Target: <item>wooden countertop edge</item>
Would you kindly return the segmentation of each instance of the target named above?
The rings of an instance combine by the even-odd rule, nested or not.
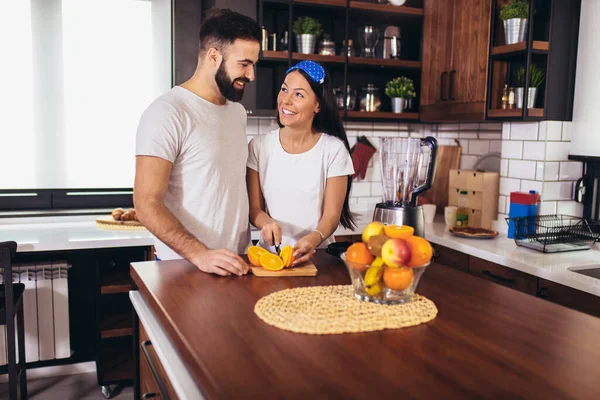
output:
[[[130,274],[138,290],[141,294],[146,303],[162,326],[164,331],[179,354],[179,356],[194,378],[199,388],[206,398],[217,398],[220,392],[217,388],[218,386],[210,377],[210,373],[203,367],[203,363],[191,355],[195,353],[180,331],[175,328],[175,324],[167,317],[165,311],[156,300],[153,295],[143,283],[141,278],[133,266],[130,265]],[[196,366],[200,369],[201,373],[198,373]]]

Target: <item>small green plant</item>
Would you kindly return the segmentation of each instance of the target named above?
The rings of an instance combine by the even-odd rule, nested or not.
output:
[[[521,19],[527,19],[529,14],[529,0],[512,0],[510,3],[503,5],[500,11],[500,18],[503,20],[507,20],[516,18]]]
[[[406,77],[402,76],[394,79],[386,83],[385,93],[388,97],[393,98],[412,98],[416,96],[414,85],[413,81]]]
[[[322,33],[322,24],[314,18],[308,17],[300,17],[294,21],[292,28],[294,33],[298,35],[303,34],[310,34],[318,36]]]
[[[545,78],[545,72],[543,68],[541,68],[534,64],[531,64],[530,71],[530,83],[529,87],[537,88],[544,82]],[[525,87],[525,67],[519,67],[515,72],[515,76],[517,84],[517,87]]]

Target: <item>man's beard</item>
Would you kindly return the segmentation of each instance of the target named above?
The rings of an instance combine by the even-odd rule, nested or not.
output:
[[[244,89],[238,89],[234,87],[234,80],[231,79],[225,70],[224,66],[226,61],[224,58],[215,76],[215,80],[220,91],[223,96],[228,100],[233,102],[237,102],[241,101],[244,93]],[[245,84],[251,81],[245,77],[240,77],[235,80],[240,81]]]

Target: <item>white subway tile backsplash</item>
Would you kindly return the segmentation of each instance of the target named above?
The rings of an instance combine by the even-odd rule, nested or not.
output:
[[[502,147],[502,141],[500,140],[493,140],[491,141],[490,142],[490,147],[489,151],[495,153],[501,153]]]
[[[374,182],[378,182],[380,185],[381,179],[381,174],[380,169],[378,165],[375,166],[375,161],[374,163],[374,167],[368,168],[367,169],[365,176],[365,181]]]
[[[567,161],[569,153],[570,143],[562,142],[546,142],[546,152],[545,161]]]
[[[506,201],[507,196],[499,196],[498,201],[498,212],[502,214],[505,214],[506,212],[506,207],[505,209]]]
[[[460,169],[464,169],[469,170],[473,169],[473,168],[479,157],[476,156],[464,155],[462,157],[461,155],[460,165]]]
[[[410,124],[407,124],[399,123],[397,129],[400,131],[410,131]]]
[[[371,185],[371,195],[374,196],[381,196],[382,194],[382,188],[381,183],[377,182],[373,182]]]
[[[440,131],[442,132],[438,132],[435,136],[437,138],[459,138],[459,133],[456,131]],[[476,138],[476,133],[475,136]]]
[[[502,158],[513,159],[522,159],[523,151],[523,141],[503,141],[501,155],[502,153]]]
[[[545,162],[543,180],[546,181],[557,181],[559,176],[559,163],[557,162]]]
[[[517,179],[501,177],[500,180],[499,191],[501,195],[509,196],[511,192],[520,190],[520,179]]]
[[[501,122],[487,122],[483,123],[480,123],[479,128],[481,131],[488,130],[492,130],[501,131],[503,128],[503,123]]]
[[[399,127],[398,123],[386,122],[374,122],[373,125],[373,129],[375,130],[379,130],[398,131]]]
[[[543,187],[542,194],[542,198],[544,201],[549,200],[569,200],[572,198],[572,194],[573,182],[544,182]]]
[[[392,130],[387,131],[385,130],[376,130],[372,132],[372,136],[377,137],[399,137],[399,132],[396,130],[392,131]]]
[[[543,186],[543,182],[541,182],[533,180],[522,180],[521,182],[521,186],[520,191],[523,192],[528,192],[532,190],[539,194],[540,193],[542,192]]]
[[[557,214],[557,202],[555,201],[544,201],[540,203],[538,213],[541,215],[552,215]]]
[[[504,122],[502,125],[502,139],[505,140],[510,140],[511,123],[509,122]]]
[[[478,134],[474,132],[460,132],[458,136],[462,139],[478,139]]]
[[[508,170],[509,160],[507,159],[501,159],[500,168],[500,176],[505,177],[509,176],[508,175]]]
[[[561,162],[560,167],[559,180],[576,180],[582,177],[583,171],[583,166],[581,162]]]
[[[350,138],[350,137],[354,137],[358,136],[360,132],[359,130],[351,129],[345,129],[346,135],[346,136]]]
[[[579,217],[583,217],[583,204],[572,201],[558,201],[557,204],[557,214],[562,214],[574,216]]]
[[[438,130],[441,131],[459,131],[459,124],[451,123],[446,123],[442,124],[439,124],[438,126]]]
[[[523,159],[534,160],[544,160],[545,150],[545,143],[537,141],[525,141],[523,147]]]
[[[538,136],[537,140],[541,142],[546,141],[547,131],[547,125],[544,123],[539,123],[538,132]]]
[[[536,178],[535,179],[539,181],[543,181],[544,179],[544,162],[537,162],[536,167],[536,175],[535,173]]]
[[[468,154],[471,155],[482,155],[487,154],[490,150],[490,142],[486,140],[469,140],[468,143]]]
[[[501,131],[495,132],[488,132],[482,131],[484,132],[479,132],[478,137],[479,135],[479,139],[492,140],[501,140],[502,136]]]
[[[461,132],[464,131],[478,131],[480,126],[479,123],[460,123],[459,125],[459,129]]]
[[[571,136],[572,122],[568,121],[563,121],[562,132],[562,141],[566,141],[570,142],[571,140]]]
[[[510,136],[511,140],[538,140],[538,122],[512,122]]]
[[[536,168],[536,162],[534,161],[513,160],[509,160],[509,166],[508,177],[513,178],[535,180]]]
[[[279,129],[276,119],[272,118],[262,118],[258,120],[259,122],[259,132],[260,134],[264,134],[270,132],[274,130]]]
[[[366,196],[371,196],[371,184],[370,182],[354,180],[352,184],[351,191],[351,195],[355,197]]]
[[[358,203],[359,204],[370,204],[377,203],[382,201],[382,198],[380,197],[359,197],[358,199],[357,197]]]
[[[544,121],[540,123],[542,124],[546,124],[547,127],[546,132],[546,141],[561,141],[562,139],[562,121]]]
[[[259,120],[257,119],[249,119],[247,120],[246,133],[248,135],[258,135],[259,133]]]
[[[373,123],[371,122],[357,122],[351,121],[353,122],[344,122],[343,124],[345,128],[345,129],[364,130],[373,130]]]

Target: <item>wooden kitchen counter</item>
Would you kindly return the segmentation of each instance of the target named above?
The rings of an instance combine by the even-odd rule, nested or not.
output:
[[[251,398],[356,398],[373,399],[379,396],[403,395],[409,398],[554,398],[596,399],[600,391],[600,319],[592,317],[445,267],[433,265],[427,270],[418,289],[419,293],[434,301],[440,313],[432,322],[417,327],[368,333],[319,336],[291,333],[265,324],[253,312],[254,304],[265,295],[287,288],[318,285],[351,284],[342,261],[319,250],[314,258],[320,274],[313,278],[259,278],[252,276],[223,278],[203,273],[186,261],[145,262],[132,264],[131,274],[144,300],[156,318],[201,392],[208,399]]]

